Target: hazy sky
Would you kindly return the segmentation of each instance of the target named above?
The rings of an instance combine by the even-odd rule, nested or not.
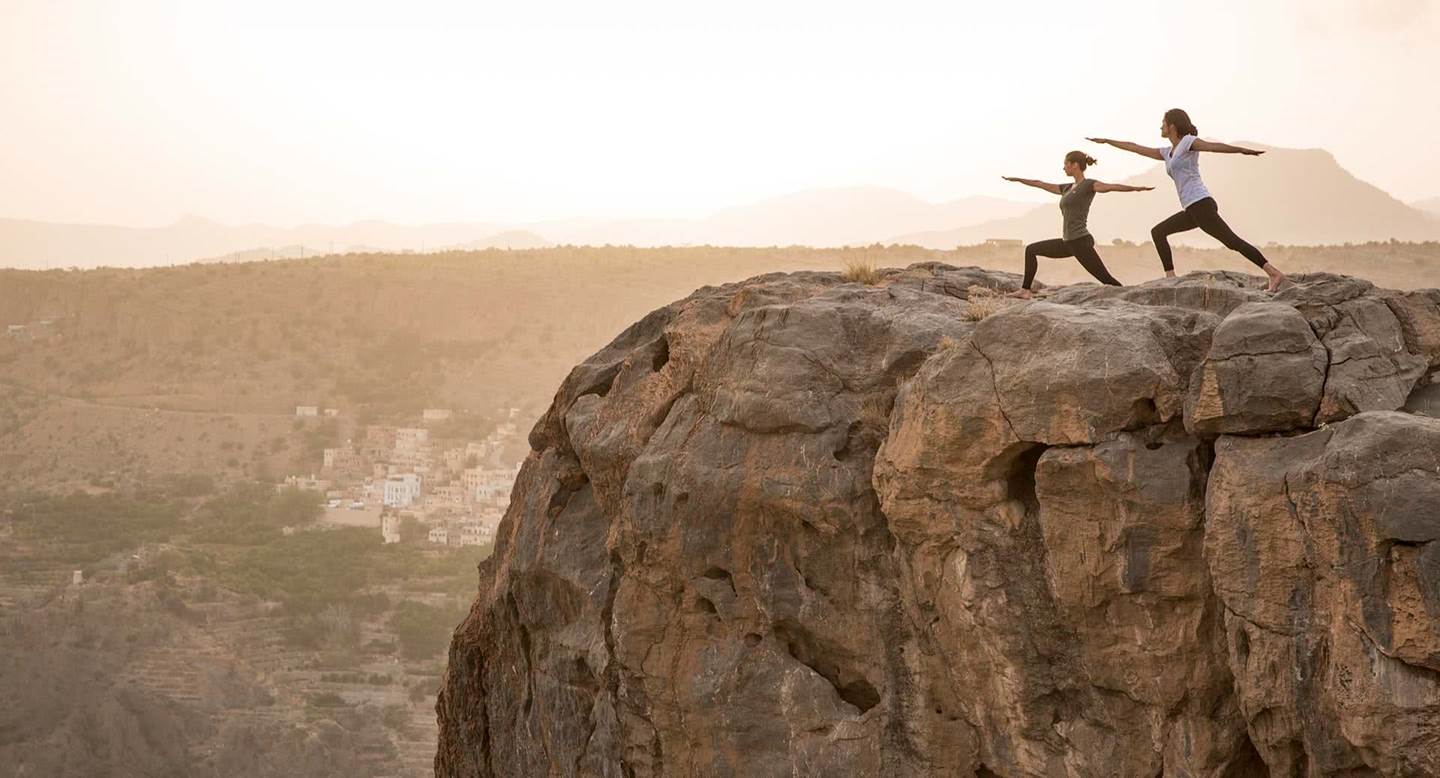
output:
[[[1439,1],[1433,0],[1208,0],[1204,3],[1030,1],[948,2],[567,2],[195,0],[0,0],[0,217],[158,226],[188,212],[228,222],[519,220],[576,216],[689,215],[798,189],[855,184],[889,185],[935,200],[979,193],[1026,198],[1023,188],[997,181],[1001,174],[1056,178],[1064,151],[1082,146],[1102,160],[1092,174],[1116,179],[1141,169],[1144,161],[1082,144],[1086,133],[1152,142],[1164,108],[1185,107],[1207,137],[1330,149],[1349,170],[1407,200],[1440,195]]]

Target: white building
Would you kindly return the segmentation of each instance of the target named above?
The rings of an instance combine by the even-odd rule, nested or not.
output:
[[[452,415],[452,411],[448,409],[422,409],[422,420],[427,422],[432,421],[442,421],[450,419]]]
[[[481,501],[508,501],[515,480],[519,470],[518,464],[515,468],[469,468],[462,473],[461,482],[470,500]]]
[[[420,428],[401,428],[396,430],[396,437],[392,457],[394,462],[414,469],[427,465],[431,454],[428,429]]]
[[[478,501],[508,501],[510,494],[510,487],[507,485],[503,485],[491,483],[483,483],[476,487],[473,493],[474,499]]]
[[[296,406],[295,413],[296,417],[318,417],[320,414],[320,410],[318,406]]]
[[[492,543],[495,536],[495,527],[477,522],[471,522],[461,525],[459,546],[480,546]]]
[[[386,544],[399,543],[401,539],[400,536],[400,527],[401,519],[398,515],[388,514],[383,516],[381,525],[383,542]]]
[[[428,539],[430,543],[442,545],[448,545],[449,534],[447,526],[437,526],[430,529],[428,535]]]
[[[462,486],[457,484],[443,485],[437,486],[429,492],[436,498],[436,505],[448,505],[457,507],[463,504],[465,492]]]
[[[442,454],[446,469],[450,472],[458,474],[462,472],[467,458],[466,449],[462,447],[457,447],[445,450]]]
[[[389,477],[385,482],[384,489],[383,504],[387,506],[401,508],[409,506],[421,496],[421,478],[412,472]]]
[[[361,469],[362,459],[352,448],[346,447],[338,448],[324,448],[322,469],[329,470],[349,471]]]

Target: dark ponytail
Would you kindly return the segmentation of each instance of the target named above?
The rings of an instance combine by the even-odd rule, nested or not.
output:
[[[1068,153],[1065,158],[1065,162],[1079,164],[1082,171],[1091,166],[1096,164],[1097,160],[1082,151],[1075,150]]]
[[[1198,130],[1193,123],[1188,115],[1184,110],[1178,108],[1174,108],[1169,110],[1164,114],[1163,121],[1175,127],[1181,136],[1192,135],[1198,137]]]

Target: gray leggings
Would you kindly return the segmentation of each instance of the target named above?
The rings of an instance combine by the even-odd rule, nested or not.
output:
[[[1094,240],[1092,236],[1087,235],[1074,240],[1053,239],[1041,241],[1027,245],[1025,249],[1025,271],[1022,288],[1030,289],[1038,268],[1037,257],[1060,258],[1075,257],[1086,271],[1103,284],[1118,286],[1123,285],[1110,274],[1094,247]]]

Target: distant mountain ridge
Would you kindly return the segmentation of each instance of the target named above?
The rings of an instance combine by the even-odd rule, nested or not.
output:
[[[834,247],[873,244],[901,231],[949,228],[1019,215],[1031,208],[1032,204],[978,195],[934,204],[896,189],[870,186],[807,190],[779,196],[746,205],[726,208],[700,219],[630,220],[567,229],[562,225],[536,228],[564,243],[597,244],[628,244],[647,246],[712,244],[743,247],[800,245]]]
[[[1258,245],[1270,242],[1293,245],[1317,245],[1395,239],[1413,241],[1440,240],[1440,219],[1406,204],[1346,171],[1329,152],[1319,149],[1288,149],[1244,142],[1248,146],[1267,151],[1260,157],[1206,153],[1200,163],[1207,187],[1220,205],[1222,215],[1237,232]],[[1172,182],[1158,163],[1144,173],[1125,179],[1124,183],[1156,187],[1152,193],[1107,193],[1096,198],[1089,220],[1090,231],[1103,243],[1117,238],[1140,242],[1148,240],[1151,226],[1180,209]],[[936,248],[948,248],[995,238],[1033,240],[1059,236],[1061,222],[1057,205],[1047,203],[1020,216],[950,229],[897,235],[893,242]],[[1214,242],[1197,230],[1177,237],[1177,242],[1214,246]],[[1091,170],[1091,176],[1106,181],[1102,167]],[[1106,148],[1107,155],[1123,153]]]
[[[802,191],[719,211],[702,219],[564,220],[518,225],[492,223],[401,226],[378,221],[280,228],[263,225],[226,225],[190,215],[166,227],[138,228],[0,219],[0,266],[39,267],[150,266],[208,260],[251,260],[358,251],[404,252],[416,251],[541,248],[557,244],[661,246],[706,245],[757,246],[805,245],[823,247],[871,244],[900,232],[943,229],[1022,214],[1034,204],[987,197],[971,197],[935,204],[897,190],[880,187],[851,187]]]
[[[259,225],[226,225],[196,216],[186,216],[164,227],[142,228],[101,225],[51,223],[0,218],[0,266],[29,267],[155,266],[218,259],[263,259],[355,251],[385,251],[495,248],[535,248],[550,245],[541,237],[492,224],[439,224],[408,226],[376,221],[363,221],[345,225],[304,225],[288,228]]]
[[[1000,238],[1038,239],[1059,235],[1060,218],[1057,206],[979,196],[932,203],[891,187],[855,186],[800,191],[723,209],[704,217],[612,220],[558,220],[521,224],[489,223],[444,223],[408,226],[376,221],[283,228],[261,225],[226,225],[191,216],[161,228],[137,228],[0,219],[0,267],[151,266],[201,261],[238,261],[338,253],[541,248],[554,245],[715,246],[753,247],[798,245],[832,247],[898,243],[945,249]],[[1251,242],[1314,245],[1394,239],[1413,241],[1440,240],[1440,197],[1408,205],[1349,173],[1328,152],[1318,149],[1289,149],[1250,144],[1268,150],[1262,157],[1206,154],[1201,167],[1227,221]],[[1139,242],[1148,240],[1151,226],[1179,209],[1172,183],[1159,164],[1126,182],[1156,187],[1154,193],[1106,194],[1096,200],[1090,219],[1091,230],[1102,243],[1118,238]],[[1176,243],[1215,245],[1197,230],[1179,237]],[[1106,181],[1103,166],[1091,172]],[[1104,149],[1106,160],[1120,152]]]

